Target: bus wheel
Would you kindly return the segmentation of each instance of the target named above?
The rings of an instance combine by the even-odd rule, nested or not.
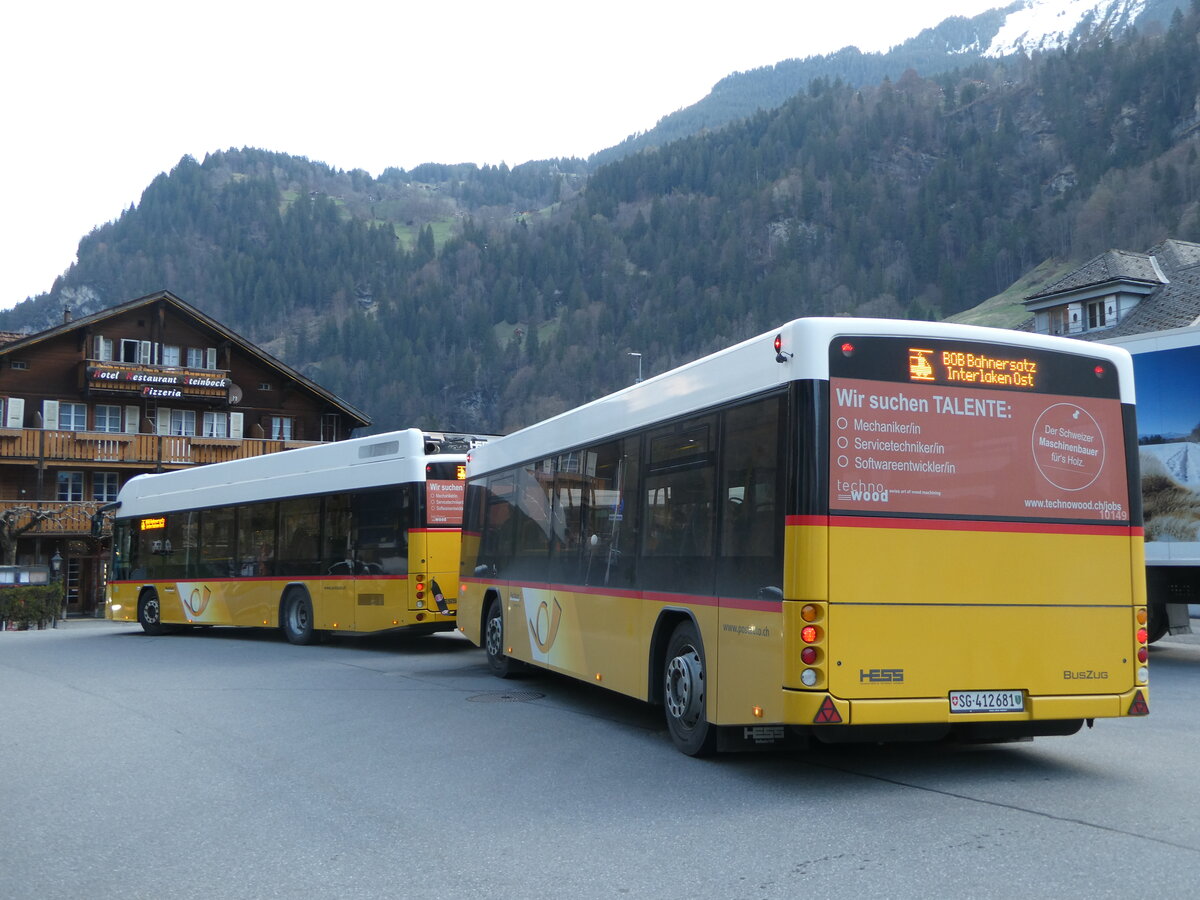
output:
[[[489,606],[484,628],[484,645],[489,668],[494,675],[501,678],[510,678],[518,669],[518,663],[504,653],[504,633],[501,600],[494,596]]]
[[[285,596],[280,624],[286,638],[291,644],[304,645],[314,642],[315,633],[311,600],[305,591],[293,590]]]
[[[153,636],[158,636],[166,633],[166,629],[161,620],[161,606],[156,592],[152,590],[146,590],[139,599],[138,608],[138,620],[145,634]]]
[[[664,703],[667,726],[672,740],[680,751],[690,756],[707,756],[715,750],[717,729],[706,720],[706,667],[702,646],[692,621],[685,621],[676,626],[668,644],[666,665],[664,671]]]

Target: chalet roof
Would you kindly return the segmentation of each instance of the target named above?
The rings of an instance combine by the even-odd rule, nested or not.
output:
[[[1025,298],[1026,302],[1044,299],[1062,293],[1116,281],[1131,281],[1147,283],[1162,283],[1163,278],[1156,270],[1150,254],[1119,250],[1109,250],[1087,261],[1084,265],[1045,287],[1040,291]]]
[[[1200,322],[1200,244],[1176,240],[1164,240],[1144,253],[1120,250],[1110,250],[1091,259],[1079,268],[1034,294],[1025,297],[1025,303],[1038,302],[1044,307],[1045,301],[1059,294],[1067,294],[1116,282],[1136,283],[1150,290],[1115,327],[1072,335],[1082,340],[1099,340],[1188,326]],[[1032,330],[1031,319],[1021,327]]]
[[[284,378],[297,383],[357,422],[353,427],[365,427],[371,424],[370,417],[215,320],[168,291],[159,291],[99,312],[66,321],[61,324],[34,334],[16,335],[12,342],[6,344],[0,335],[0,357],[25,350],[47,340],[82,329],[86,329],[106,320],[140,308],[161,305],[172,307],[180,315],[192,319],[201,327],[210,330],[218,339],[227,340],[268,368],[276,371]]]

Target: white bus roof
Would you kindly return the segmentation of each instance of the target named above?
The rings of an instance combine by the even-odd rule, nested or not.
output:
[[[933,338],[1003,344],[1034,350],[1053,351],[1109,360],[1118,371],[1122,403],[1134,402],[1132,364],[1126,351],[1090,342],[1005,329],[939,322],[835,317],[799,318],[770,331],[482,445],[470,451],[467,476],[488,472],[581,446],[755,394],[799,380],[829,379],[828,344],[839,335],[866,335]],[[777,362],[774,341],[779,334],[786,362]]]
[[[115,514],[118,518],[150,516],[174,511],[232,505],[283,498],[364,489],[380,486],[424,481],[426,462],[464,462],[465,453],[426,453],[427,443],[442,444],[449,435],[428,435],[418,429],[408,429],[170,472],[135,476],[122,487],[116,500],[120,505]]]

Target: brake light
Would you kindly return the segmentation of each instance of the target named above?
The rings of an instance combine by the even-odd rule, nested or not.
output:
[[[804,643],[809,644],[816,642],[819,638],[819,629],[815,626],[809,625],[802,628],[800,633],[801,639]]]

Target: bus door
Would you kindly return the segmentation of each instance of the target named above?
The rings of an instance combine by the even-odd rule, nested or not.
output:
[[[345,495],[333,495],[326,498],[324,510],[321,576],[315,584],[320,596],[313,595],[315,625],[319,630],[352,631],[356,628],[356,603],[355,555],[351,531],[352,527],[351,496]]]

